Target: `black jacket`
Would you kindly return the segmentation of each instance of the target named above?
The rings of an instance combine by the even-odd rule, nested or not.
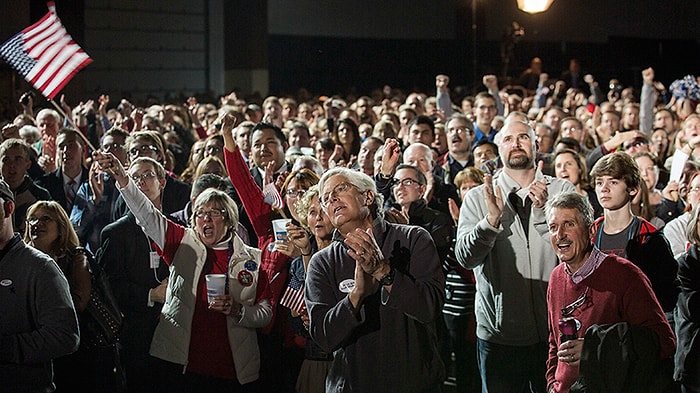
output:
[[[700,388],[700,342],[697,337],[700,329],[700,251],[698,245],[692,245],[689,250],[678,259],[679,269],[680,294],[675,312],[675,321],[677,341],[677,351],[675,357],[675,379],[695,388]]]
[[[35,181],[35,184],[47,190],[51,196],[51,198],[62,206],[69,217],[72,210],[72,205],[67,201],[63,180],[63,174],[62,167],[60,167],[55,170],[42,176]],[[83,166],[81,177],[81,185],[88,182],[89,174],[89,170]]]
[[[671,359],[660,359],[658,338],[655,332],[645,327],[639,326],[632,326],[625,322],[605,325],[593,325],[586,331],[581,358],[579,378],[570,389],[570,393],[616,393],[620,392],[639,393],[647,392],[652,393],[672,392],[673,382],[672,376],[673,366]]]

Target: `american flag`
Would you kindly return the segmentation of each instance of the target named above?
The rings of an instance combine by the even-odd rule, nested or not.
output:
[[[38,90],[46,97],[53,99],[58,93],[78,71],[93,61],[83,50],[80,46],[75,43],[62,24],[56,13],[54,2],[47,3],[49,11],[42,19],[18,33],[0,46],[0,56]]]
[[[303,281],[301,281],[293,274],[291,274],[289,283],[281,299],[280,303],[281,305],[299,313],[302,313],[305,308],[304,295],[304,288]]]
[[[275,208],[280,210],[284,208],[284,202],[276,187],[274,183],[268,183],[262,189],[264,197],[264,202],[270,205]]]

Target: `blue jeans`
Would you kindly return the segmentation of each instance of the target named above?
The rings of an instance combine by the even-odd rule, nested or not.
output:
[[[482,393],[544,393],[546,389],[546,364],[548,345],[544,342],[528,346],[512,346],[496,344],[477,338],[478,361],[482,382]]]

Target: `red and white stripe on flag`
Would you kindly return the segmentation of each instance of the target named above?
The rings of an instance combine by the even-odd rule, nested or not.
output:
[[[287,286],[280,301],[281,305],[299,313],[302,313],[305,308],[304,293],[304,287],[303,283],[293,275],[290,275],[290,281]]]
[[[53,2],[46,3],[50,11],[42,19],[18,33],[0,46],[0,56],[38,90],[47,97],[53,99],[77,72],[93,61],[76,42],[75,43],[62,24],[55,11],[55,6]]]

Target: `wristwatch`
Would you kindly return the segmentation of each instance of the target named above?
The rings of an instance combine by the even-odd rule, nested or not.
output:
[[[383,276],[379,281],[379,283],[383,286],[391,286],[393,283],[395,276],[395,272],[394,268],[390,265],[390,271]]]

